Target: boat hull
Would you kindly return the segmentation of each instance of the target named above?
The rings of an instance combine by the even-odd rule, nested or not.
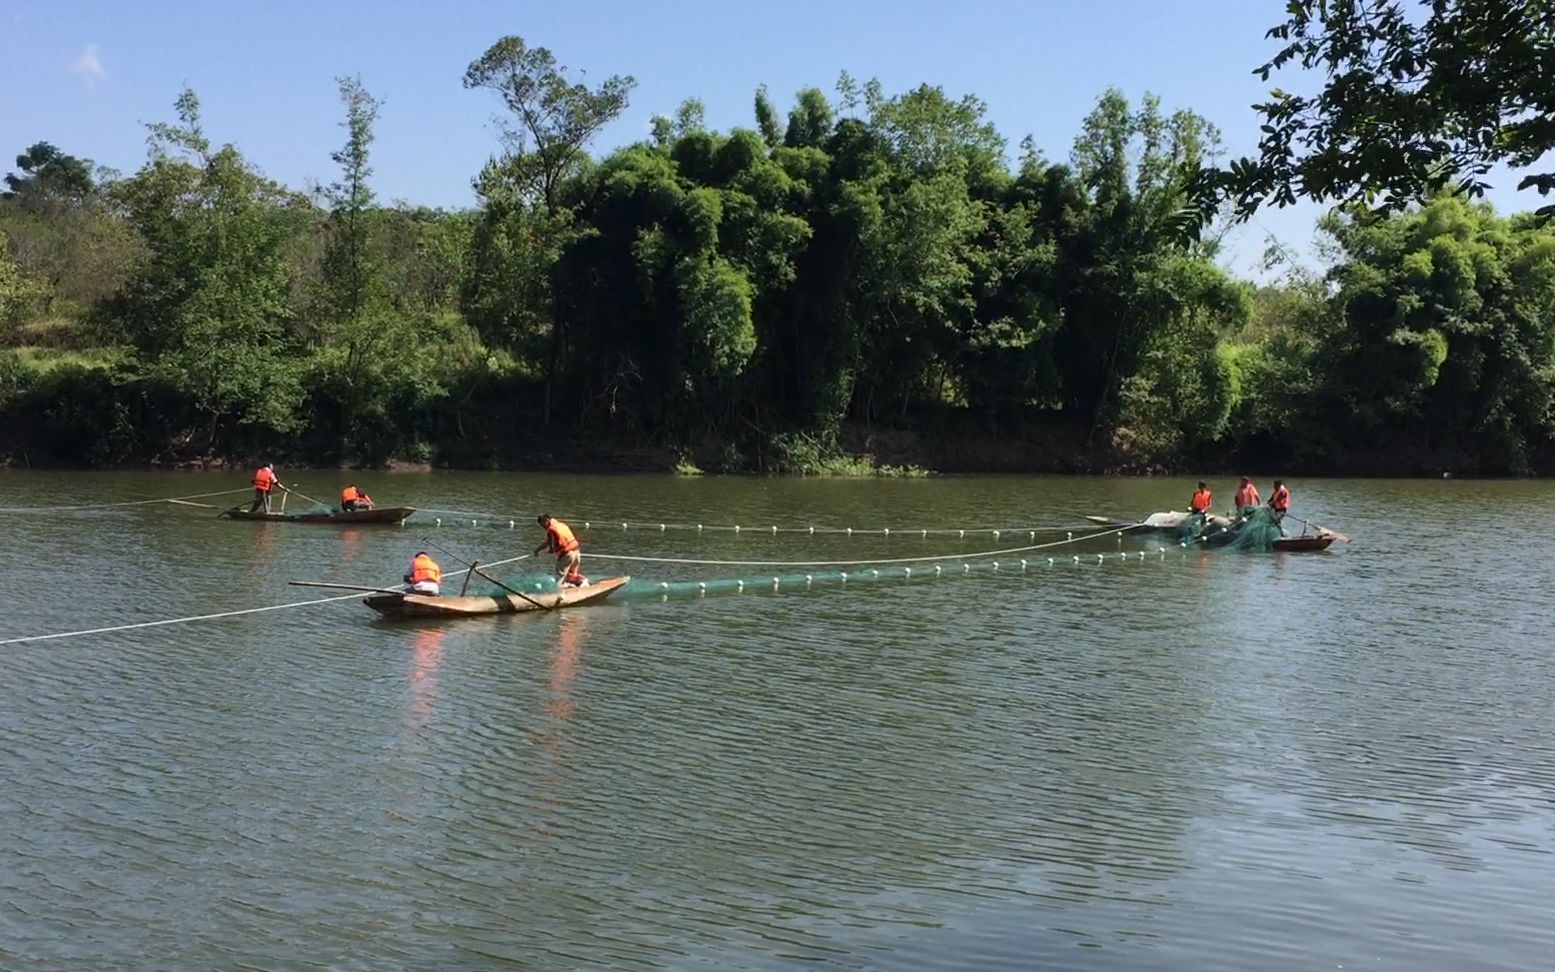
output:
[[[1129,529],[1133,532],[1144,534],[1175,533],[1191,514],[1175,511],[1154,513],[1142,521],[1132,521],[1120,518],[1092,515],[1088,515],[1083,518],[1096,526],[1114,529]],[[1209,528],[1222,528],[1230,526],[1232,521],[1224,517],[1212,514],[1207,519]]]
[[[269,512],[249,512],[246,508],[238,507],[222,512],[220,516],[233,520],[331,525],[393,525],[401,522],[417,511],[413,508],[389,507],[366,510],[296,513]]]
[[[364,598],[363,603],[386,618],[451,618],[541,611],[581,606],[597,603],[628,583],[631,577],[623,576],[604,579],[581,587],[528,595],[530,600],[510,594],[472,597],[420,595],[411,593],[379,594]]]
[[[1280,552],[1314,552],[1326,550],[1337,539],[1331,535],[1320,534],[1314,535],[1282,538],[1274,542],[1273,549]]]

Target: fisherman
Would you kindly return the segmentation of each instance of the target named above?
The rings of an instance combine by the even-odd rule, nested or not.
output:
[[[1282,522],[1289,510],[1291,499],[1290,490],[1279,480],[1274,480],[1274,489],[1268,504],[1272,512],[1273,517],[1276,523]]]
[[[1199,481],[1190,501],[1190,513],[1208,515],[1211,508],[1213,495],[1205,482]]]
[[[280,482],[274,472],[272,464],[266,463],[254,472],[252,483],[255,491],[253,500],[248,512],[253,513],[262,508],[265,513],[270,513],[270,496],[273,489],[287,489]]]
[[[409,571],[404,575],[404,580],[411,592],[436,596],[440,594],[441,569],[425,550],[416,553],[411,563]]]
[[[1236,508],[1234,514],[1245,517],[1260,504],[1260,497],[1255,485],[1249,477],[1243,476],[1240,480],[1240,484],[1234,498]]]
[[[346,512],[357,510],[371,510],[373,506],[373,501],[367,494],[360,492],[356,484],[346,485],[341,494],[341,511]]]
[[[548,551],[556,555],[557,578],[559,583],[567,583],[573,578],[582,579],[579,567],[581,559],[580,546],[574,534],[566,524],[548,514],[541,514],[536,520],[546,531],[545,540],[532,552],[537,555],[544,551]]]

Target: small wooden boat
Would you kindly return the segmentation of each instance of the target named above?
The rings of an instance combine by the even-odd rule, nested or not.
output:
[[[240,506],[221,512],[218,516],[234,520],[315,524],[360,525],[378,524],[391,525],[399,523],[417,511],[413,508],[391,507],[346,511],[320,511],[300,513],[250,511]]]
[[[492,596],[437,596],[409,593],[381,593],[364,598],[363,603],[387,618],[442,617],[446,618],[539,611],[586,605],[599,602],[631,581],[627,575],[602,579],[580,587],[565,587],[557,591],[531,593],[526,598],[511,594]]]
[[[1313,552],[1326,550],[1335,541],[1336,536],[1330,533],[1325,532],[1314,535],[1306,535],[1294,537],[1287,537],[1274,541],[1273,547],[1274,551],[1289,552]]]
[[[1154,513],[1141,521],[1132,521],[1120,518],[1092,515],[1088,515],[1083,518],[1096,526],[1112,529],[1131,528],[1132,532],[1145,533],[1165,533],[1176,532],[1191,515],[1185,512],[1171,511]],[[1207,519],[1209,528],[1226,527],[1231,525],[1231,520],[1211,513]]]

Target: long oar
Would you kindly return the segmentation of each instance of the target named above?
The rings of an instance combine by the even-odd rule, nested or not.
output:
[[[166,499],[167,503],[194,507],[222,509],[218,506],[213,504],[198,503],[179,499]]]
[[[467,567],[472,573],[481,577],[532,604],[537,607],[547,611],[554,610],[554,606],[547,605],[512,587],[480,570],[476,563],[465,560],[447,548],[423,537],[422,543],[441,551],[456,561]]]
[[[288,581],[290,586],[348,590],[377,593],[401,595],[408,593],[404,590],[395,590],[375,587],[324,582],[300,581]]]
[[[1351,543],[1351,538],[1345,534],[1314,524],[1307,520],[1297,517],[1291,517],[1305,526],[1318,531],[1320,533],[1326,533],[1332,536],[1339,541],[1347,543]]]
[[[307,495],[292,487],[281,487],[285,493],[294,493],[303,499],[316,505],[328,509],[333,508]]]

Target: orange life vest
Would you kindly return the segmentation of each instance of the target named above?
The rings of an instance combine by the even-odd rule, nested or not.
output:
[[[274,473],[267,467],[261,467],[255,473],[253,479],[253,485],[255,489],[264,492],[270,492],[276,481]]]
[[[1258,505],[1260,501],[1260,497],[1256,488],[1253,484],[1248,484],[1247,486],[1239,488],[1235,496],[1236,504],[1239,509]]]
[[[1212,504],[1212,492],[1207,489],[1203,489],[1194,491],[1190,505],[1190,511],[1196,513],[1204,513],[1208,512]]]
[[[552,519],[546,528],[548,538],[551,551],[558,554],[573,551],[579,549],[579,544],[573,533],[567,525],[560,520]]]
[[[346,486],[341,493],[341,503],[344,505],[354,502],[362,498],[362,497],[355,486]]]
[[[1288,488],[1282,485],[1274,493],[1271,498],[1270,503],[1271,508],[1277,511],[1283,512],[1288,511],[1290,503],[1290,492]]]
[[[414,558],[411,565],[410,582],[414,584],[429,581],[440,585],[441,573],[439,565],[427,555],[423,554]]]

